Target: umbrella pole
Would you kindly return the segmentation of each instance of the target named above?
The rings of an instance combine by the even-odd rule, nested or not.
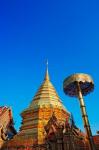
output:
[[[90,150],[95,150],[95,147],[94,142],[92,136],[92,134],[89,122],[86,110],[86,108],[82,94],[81,89],[78,81],[77,84],[77,89],[78,97],[80,104],[81,111],[82,115],[83,123],[84,121],[84,127],[86,131],[88,140],[89,140]]]

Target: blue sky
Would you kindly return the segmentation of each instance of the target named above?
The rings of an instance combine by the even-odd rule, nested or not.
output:
[[[95,87],[94,92],[89,95],[85,97],[85,101],[90,122],[93,134],[95,134],[98,129],[99,131],[99,103],[98,99],[99,95],[99,66],[99,27],[99,2],[94,0],[85,0],[81,1],[75,0],[76,1],[70,0],[71,1],[64,0],[58,1],[60,0],[41,0],[43,1],[38,0],[34,1],[30,0],[26,1],[26,0],[4,0],[0,2],[0,105],[5,105],[10,106],[13,110],[13,114],[15,123],[15,127],[18,129],[20,126],[21,120],[20,113],[26,108],[27,108],[36,92],[43,80],[45,74],[46,64],[46,60],[49,59],[49,71],[51,80],[68,111],[72,112],[77,126],[84,130],[80,112],[79,103],[77,99],[66,96],[63,92],[63,80],[69,75],[73,73],[81,72],[90,74],[93,78],[95,83]]]

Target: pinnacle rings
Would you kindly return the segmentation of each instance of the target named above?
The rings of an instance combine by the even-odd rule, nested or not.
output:
[[[86,95],[92,91],[93,91],[94,87],[94,83],[91,77],[92,76],[87,75],[89,74],[78,73],[76,74],[74,74],[66,78],[63,83],[63,89],[65,93],[66,94],[73,97],[77,97],[78,96],[77,87],[77,83],[79,83],[82,94],[83,95],[85,96]]]

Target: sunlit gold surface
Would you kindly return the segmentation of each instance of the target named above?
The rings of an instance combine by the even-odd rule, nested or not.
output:
[[[63,85],[64,92],[68,95],[73,96],[77,96],[76,84],[75,83],[79,82],[80,87],[83,95],[86,95],[94,89],[94,84],[92,79],[91,76],[87,75],[89,74],[85,74],[79,73],[81,74],[74,74],[65,79]]]
[[[57,93],[50,80],[48,72],[48,67],[46,73],[46,74],[43,82],[30,104],[30,106],[21,113],[22,119],[22,124],[19,133],[14,137],[14,141],[10,144],[12,144],[18,140],[18,142],[20,138],[20,143],[26,139],[32,139],[32,144],[40,144],[44,143],[44,141],[46,133],[44,128],[54,111],[56,118],[57,116],[58,120],[63,121],[65,122],[67,117],[68,119],[70,115],[69,113],[63,105]]]

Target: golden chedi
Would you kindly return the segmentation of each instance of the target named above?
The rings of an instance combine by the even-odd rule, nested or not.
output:
[[[22,122],[19,133],[11,140],[8,142],[7,146],[11,148],[10,149],[15,147],[28,146],[34,147],[45,144],[45,141],[46,133],[44,128],[47,124],[49,120],[52,117],[53,111],[59,122],[65,122],[67,118],[68,119],[70,115],[63,105],[55,89],[50,80],[48,70],[48,66],[47,68],[44,80],[30,104],[30,106],[21,113],[22,118]]]

